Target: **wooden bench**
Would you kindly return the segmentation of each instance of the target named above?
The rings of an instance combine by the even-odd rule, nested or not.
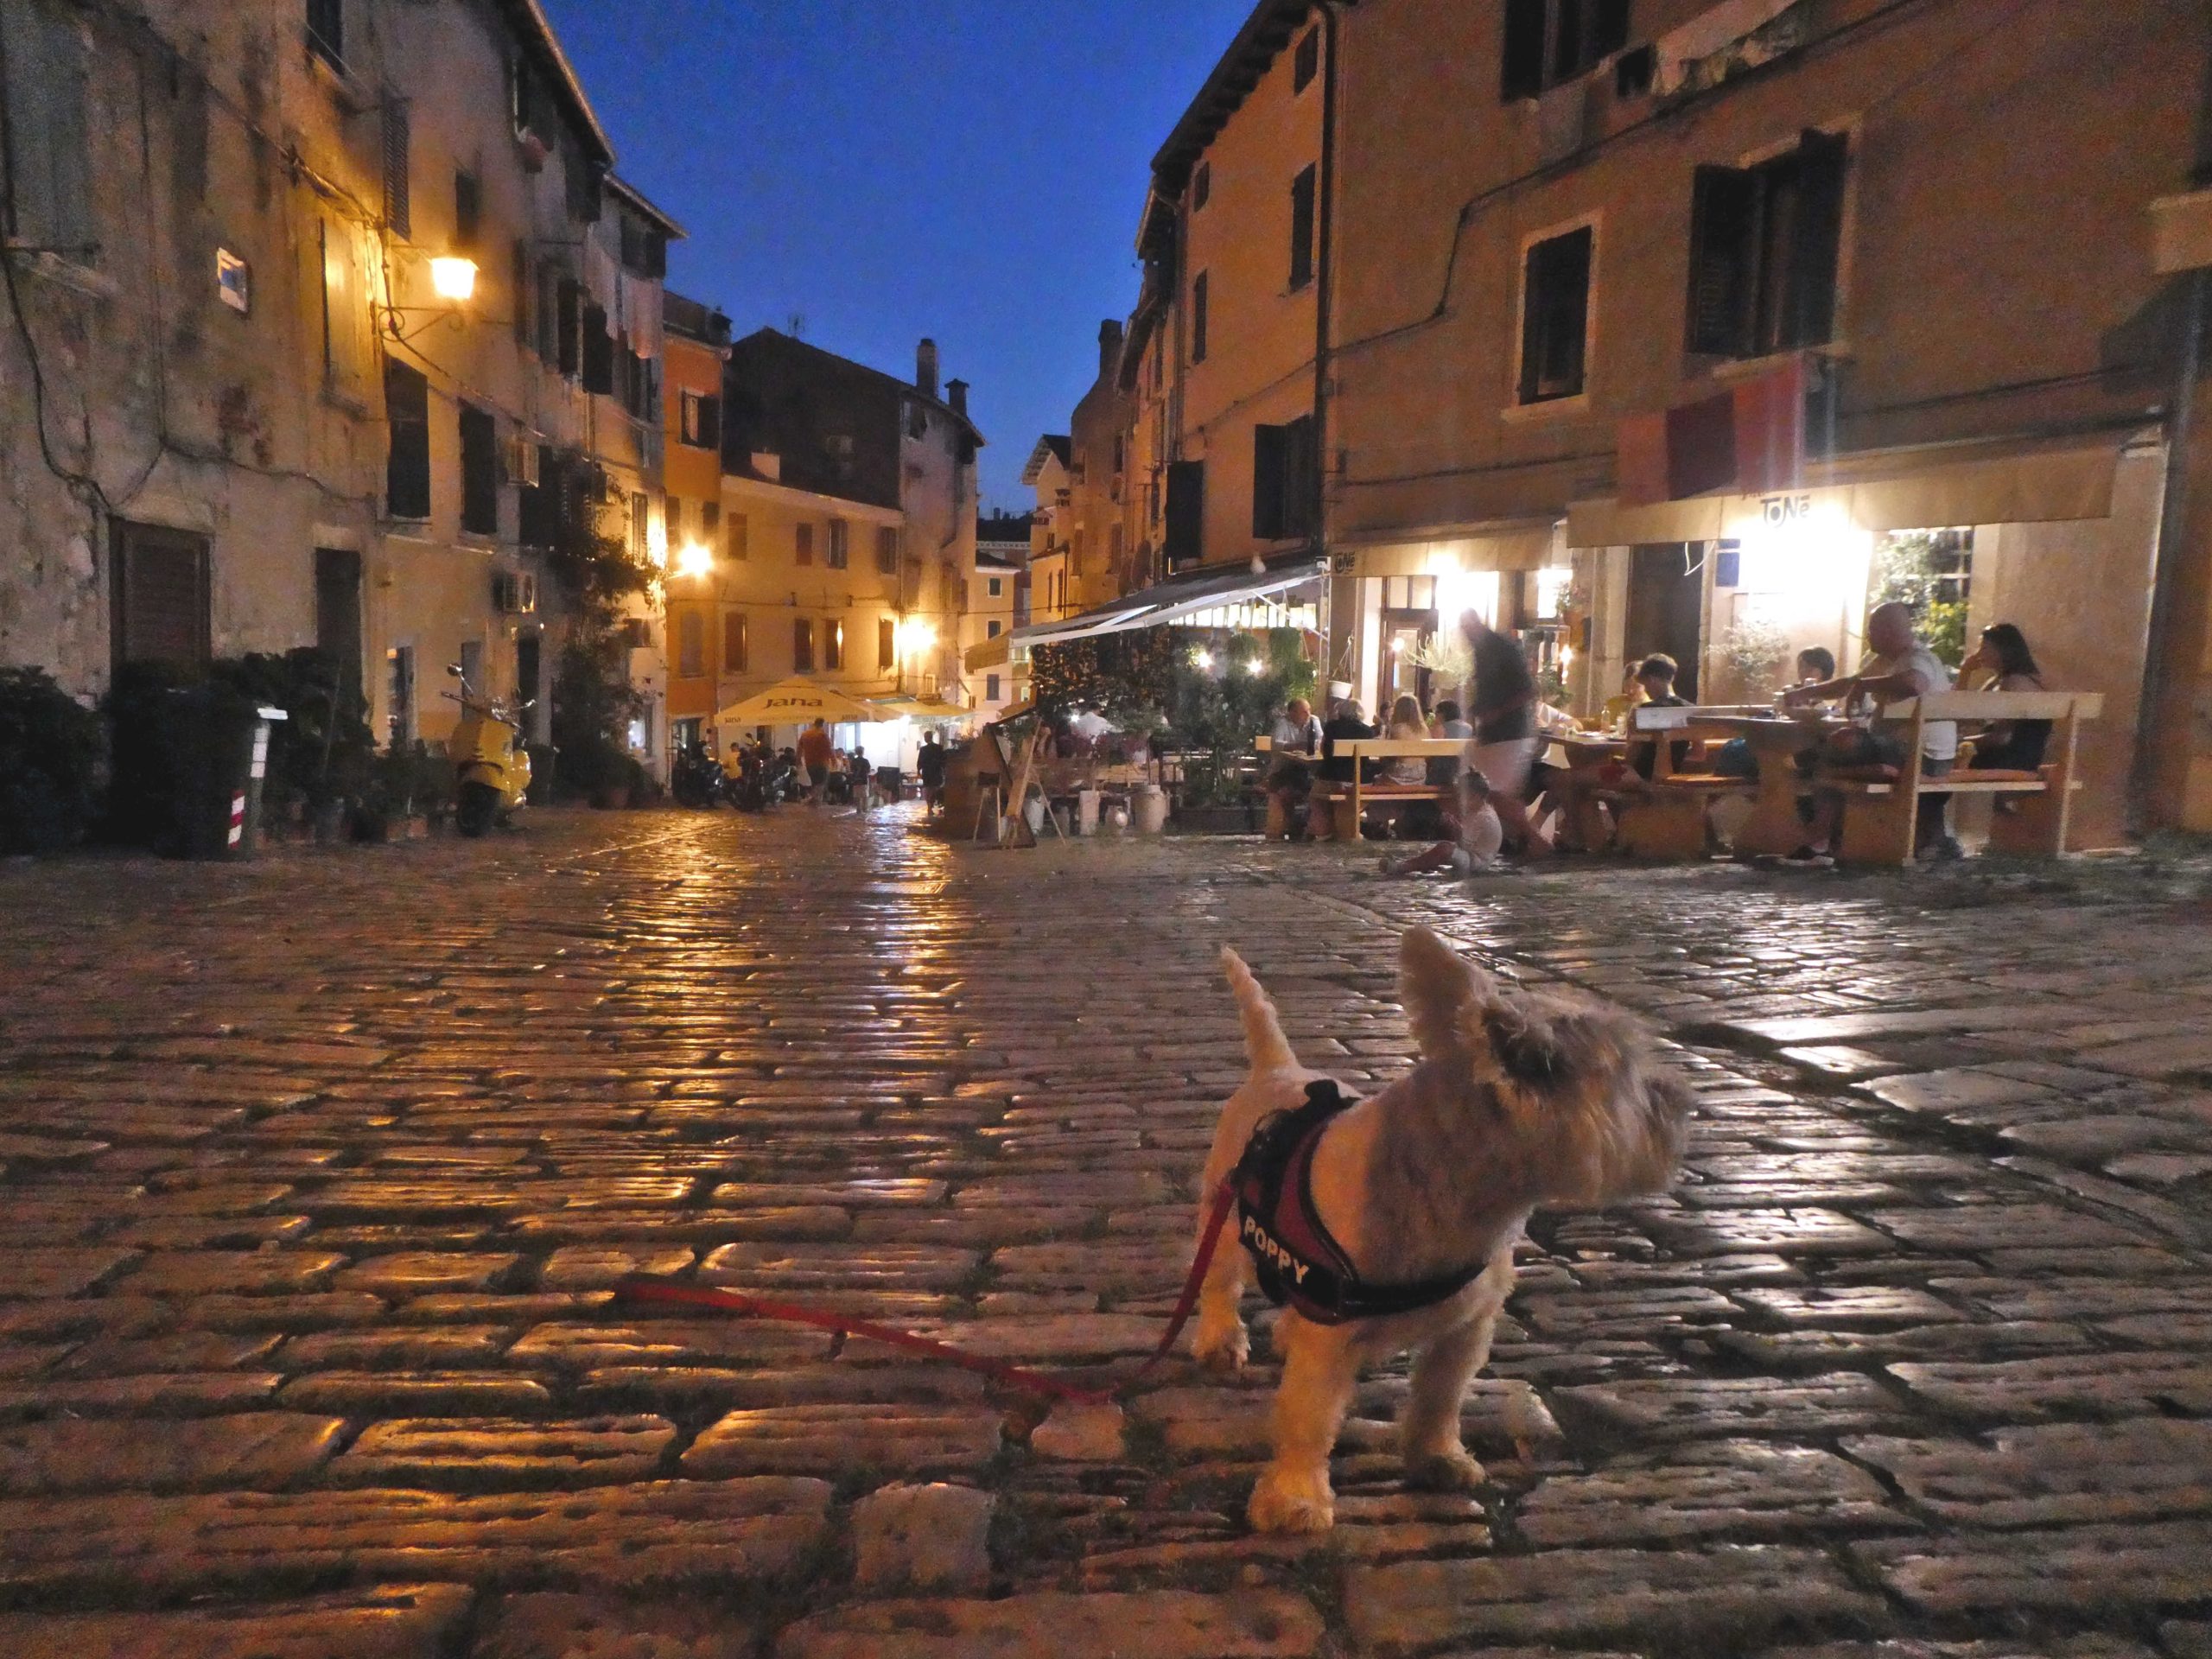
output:
[[[1906,866],[1913,860],[1918,803],[1923,795],[1987,795],[2016,800],[2015,808],[1993,818],[1990,844],[1993,850],[2022,855],[2056,857],[2065,850],[2073,792],[2083,786],[2076,774],[2079,724],[2101,715],[2102,696],[2092,693],[1947,692],[1888,705],[1878,718],[1877,728],[1897,737],[1905,750],[1903,766],[1822,769],[1815,777],[1821,786],[1838,790],[1847,800],[1838,853],[1844,862]],[[1938,778],[1927,778],[1922,769],[1923,728],[1930,721],[1984,723],[2049,721],[2051,728],[2044,765],[2035,772],[1975,770],[1961,766]]]
[[[1636,775],[1618,791],[1619,817],[1616,837],[1620,850],[1639,858],[1687,860],[1705,856],[1709,846],[1707,811],[1713,800],[1732,796],[1749,798],[1756,793],[1756,779],[1719,775],[1708,770],[1709,747],[1734,735],[1730,728],[1708,725],[1700,717],[1723,711],[1683,706],[1657,708],[1640,707],[1632,711],[1629,723],[1637,740],[1649,739],[1656,745],[1652,775],[1649,782]],[[1690,746],[1681,770],[1675,766],[1674,751],[1679,742]]]
[[[1361,761],[1388,762],[1408,758],[1460,760],[1466,746],[1463,739],[1378,739],[1344,740],[1333,745],[1333,758],[1351,760],[1354,776],[1350,780],[1315,779],[1312,798],[1315,804],[1327,803],[1333,816],[1333,832],[1339,840],[1357,841],[1360,836],[1360,826],[1370,809],[1392,813],[1415,801],[1430,801],[1444,808],[1456,801],[1456,785],[1401,784],[1361,779]]]

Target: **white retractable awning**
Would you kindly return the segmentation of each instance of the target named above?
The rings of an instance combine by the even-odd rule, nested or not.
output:
[[[1071,618],[1017,628],[1008,637],[1016,646],[1031,647],[1170,624],[1197,613],[1268,597],[1313,582],[1327,575],[1328,561],[1325,555],[1304,552],[1267,561],[1263,570],[1255,571],[1249,564],[1205,569],[1173,578]]]

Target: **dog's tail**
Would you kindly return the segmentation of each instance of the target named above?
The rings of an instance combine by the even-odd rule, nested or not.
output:
[[[1244,962],[1233,949],[1223,947],[1221,961],[1237,1003],[1250,1062],[1255,1071],[1297,1066],[1297,1060],[1281,1027],[1274,1006]]]

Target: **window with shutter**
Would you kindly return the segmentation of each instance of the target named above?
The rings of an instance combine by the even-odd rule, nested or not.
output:
[[[741,675],[748,671],[749,647],[749,626],[747,615],[740,612],[727,612],[723,618],[723,646],[722,671],[728,675]]]
[[[1252,534],[1260,540],[1274,540],[1283,536],[1287,428],[1281,425],[1256,425],[1254,430],[1254,465],[1252,508]]]
[[[749,519],[747,514],[736,513],[730,517],[727,528],[728,556],[733,563],[746,563],[749,557]]]
[[[524,350],[531,350],[535,338],[535,307],[534,279],[529,246],[525,240],[518,238],[512,245],[511,257],[510,293],[513,310],[512,327],[516,344]]]
[[[365,397],[369,385],[370,321],[365,275],[352,226],[338,219],[323,219],[318,225],[322,270],[321,317],[324,376],[328,389],[349,398]]]
[[[644,492],[632,492],[629,497],[629,550],[632,559],[642,560],[648,556],[651,548],[651,508],[649,497]]]
[[[431,513],[431,474],[428,380],[420,372],[396,359],[386,359],[385,389],[388,434],[386,516],[394,520],[425,520]]]
[[[1310,164],[1296,176],[1291,189],[1291,227],[1289,287],[1294,291],[1312,281],[1313,268],[1317,167]]]
[[[849,568],[849,524],[846,520],[833,518],[829,523],[825,563],[828,569],[842,569]]]
[[[668,543],[672,547],[680,547],[685,543],[686,517],[684,504],[681,497],[671,494],[665,498],[664,509]]]
[[[571,494],[578,486],[564,456],[550,445],[540,445],[538,462],[538,484],[519,491],[519,536],[523,545],[543,549],[553,547],[561,540]]]
[[[1171,569],[1198,562],[1202,556],[1205,480],[1205,462],[1195,461],[1170,462],[1166,478],[1165,556]]]
[[[305,0],[305,31],[308,48],[335,68],[344,70],[344,0]]]
[[[461,406],[459,420],[462,486],[461,530],[473,535],[496,536],[499,530],[499,472],[495,418],[490,412],[464,404]]]
[[[1294,93],[1301,92],[1315,79],[1319,68],[1322,32],[1318,27],[1309,30],[1300,41],[1295,51],[1294,61]]]
[[[721,507],[719,502],[709,500],[701,502],[701,541],[711,548],[719,537],[721,520]]]
[[[813,625],[810,619],[798,618],[793,623],[792,668],[795,673],[811,672],[814,668],[814,639]]]
[[[118,522],[115,526],[113,653],[116,664],[156,662],[194,668],[210,660],[208,543],[205,538],[167,529]]]
[[[1200,162],[1194,171],[1192,187],[1192,211],[1195,213],[1203,210],[1210,201],[1211,188],[1211,168],[1209,162]]]
[[[1203,363],[1206,359],[1209,318],[1209,273],[1200,272],[1193,278],[1192,289],[1191,360],[1194,365]]]
[[[1694,175],[1686,343],[1691,352],[1733,358],[1756,357],[1827,343],[1834,337],[1848,149],[1848,137],[1808,130],[1796,148],[1747,169],[1700,166]]]
[[[557,277],[556,313],[556,358],[560,373],[573,379],[581,374],[584,344],[583,312],[583,291],[580,283],[569,276]]]
[[[876,567],[879,574],[893,576],[898,573],[899,555],[899,532],[895,526],[880,526],[876,531]]]
[[[1625,48],[1631,29],[1630,0],[1505,0],[1501,49],[1501,98],[1506,101],[1535,98],[1550,88],[1580,78]]]
[[[385,220],[390,230],[404,238],[411,236],[410,108],[406,100],[394,98],[385,103],[383,111],[383,157]]]
[[[1594,242],[1593,228],[1584,226],[1531,245],[1525,258],[1519,403],[1525,405],[1578,396],[1584,391],[1590,285]]]
[[[844,628],[842,620],[831,619],[823,623],[823,664],[824,671],[841,671],[844,665]]]
[[[452,249],[455,252],[470,253],[475,250],[480,234],[482,212],[480,182],[474,173],[456,172],[454,181],[455,215]]]
[[[802,523],[794,526],[794,561],[799,566],[811,566],[813,563],[814,540],[814,526],[810,524]]]
[[[705,648],[705,618],[696,610],[686,610],[680,613],[677,621],[677,677],[690,679],[701,678],[706,675]]]
[[[580,326],[581,338],[581,383],[585,392],[610,395],[615,391],[616,343],[608,334],[607,311],[594,302],[582,307]]]
[[[719,452],[721,443],[721,418],[722,399],[718,396],[710,395],[702,399],[699,417],[700,435],[699,442],[701,447]]]
[[[986,677],[985,694],[987,702],[996,702],[1001,699],[1001,677],[996,674],[990,674]]]
[[[701,396],[695,391],[685,390],[681,391],[679,398],[679,436],[682,442],[696,448],[700,443],[701,418],[700,415]]]

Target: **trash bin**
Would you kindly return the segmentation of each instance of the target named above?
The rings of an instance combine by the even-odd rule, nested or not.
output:
[[[266,772],[271,723],[289,718],[284,709],[257,704],[219,686],[204,686],[185,693],[181,798],[176,819],[178,855],[196,860],[238,859],[251,856],[258,842],[262,787]]]

